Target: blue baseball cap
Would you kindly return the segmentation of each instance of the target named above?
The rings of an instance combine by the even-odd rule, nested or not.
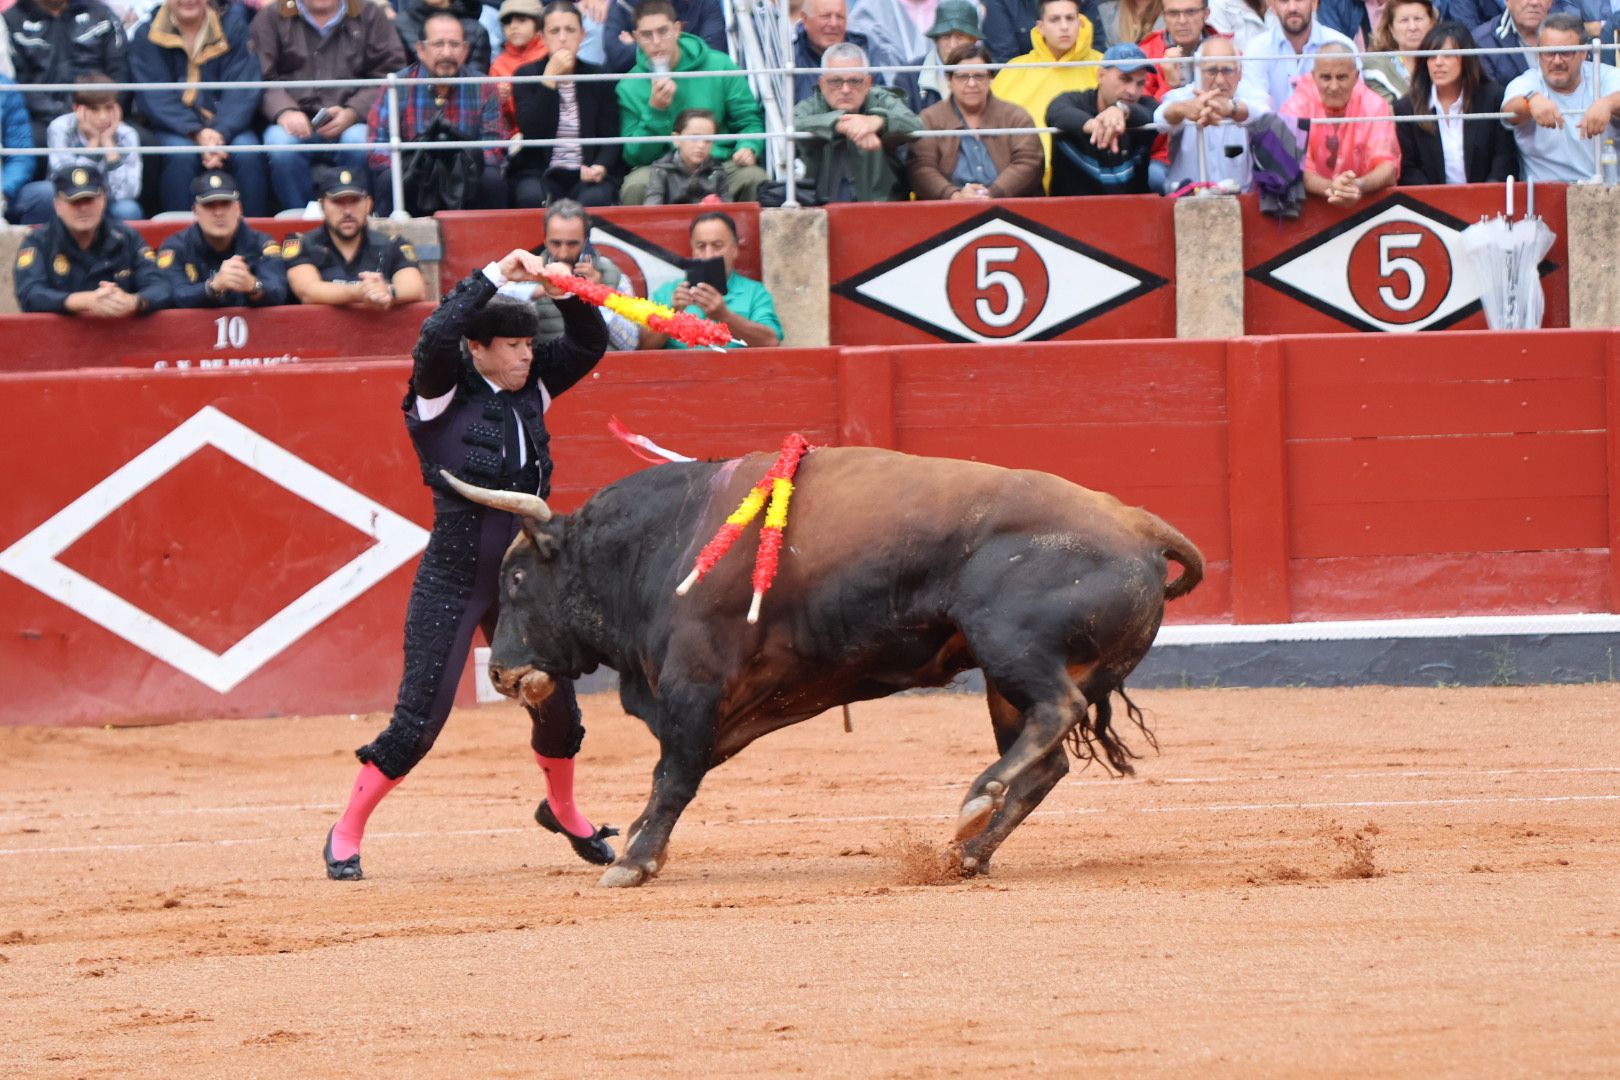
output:
[[[1103,67],[1111,67],[1123,72],[1128,73],[1152,66],[1145,53],[1138,45],[1131,43],[1118,43],[1109,47],[1103,55]]]

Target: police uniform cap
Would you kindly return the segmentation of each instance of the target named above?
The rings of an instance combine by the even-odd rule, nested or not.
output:
[[[106,183],[104,174],[101,168],[93,164],[80,163],[61,167],[52,176],[52,182],[55,193],[73,200],[106,194]]]
[[[240,199],[239,190],[232,174],[223,170],[210,170],[199,175],[192,181],[191,190],[195,202],[200,204],[223,201],[236,201]]]
[[[471,321],[466,333],[467,339],[487,345],[493,338],[533,338],[539,331],[538,315],[531,304],[509,297],[495,296]]]
[[[321,183],[320,192],[321,198],[331,198],[346,195],[354,195],[369,196],[370,192],[366,176],[360,171],[347,168],[333,168],[327,172]]]

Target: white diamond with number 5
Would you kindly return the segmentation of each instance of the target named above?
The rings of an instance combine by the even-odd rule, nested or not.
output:
[[[1464,252],[1459,231],[1408,206],[1393,203],[1352,228],[1271,269],[1268,276],[1359,326],[1386,331],[1417,331],[1452,319],[1480,299],[1476,276]]]
[[[1020,341],[1034,338],[1144,287],[1144,279],[1105,264],[1075,249],[997,215],[890,268],[854,287],[855,294],[955,337],[974,342]]]

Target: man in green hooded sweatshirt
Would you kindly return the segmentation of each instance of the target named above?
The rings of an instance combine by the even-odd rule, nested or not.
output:
[[[675,79],[626,78],[617,85],[622,136],[672,136],[675,120],[685,109],[704,108],[715,114],[717,134],[760,133],[764,130],[761,110],[744,75]],[[714,49],[697,36],[683,33],[671,0],[644,0],[635,7],[633,36],[639,52],[630,74],[699,71],[739,71],[730,57]],[[716,139],[711,155],[722,161],[732,198],[739,202],[752,202],[766,175],[759,163],[765,151],[762,137],[734,140]],[[671,143],[630,143],[623,146],[623,160],[633,168],[621,188],[621,203],[636,206],[645,200],[652,163],[672,150]]]

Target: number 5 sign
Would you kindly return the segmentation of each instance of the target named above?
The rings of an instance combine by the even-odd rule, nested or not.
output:
[[[1460,221],[1398,193],[1312,237],[1249,271],[1249,276],[1357,329],[1387,331],[1441,329],[1479,311],[1480,293],[1473,266],[1463,248]]]

